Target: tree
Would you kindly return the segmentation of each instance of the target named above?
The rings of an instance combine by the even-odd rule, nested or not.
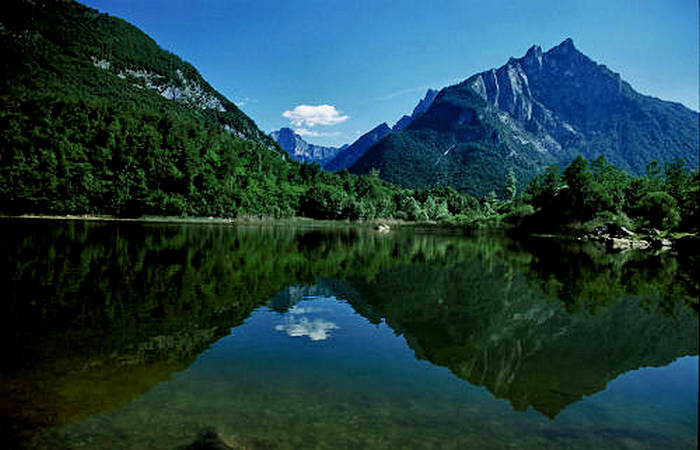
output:
[[[505,195],[506,200],[511,202],[515,199],[517,192],[517,181],[516,177],[512,168],[508,170],[508,174],[506,178]]]
[[[635,208],[637,214],[643,221],[642,225],[665,230],[675,227],[680,221],[680,216],[675,199],[666,192],[650,192],[643,196]]]

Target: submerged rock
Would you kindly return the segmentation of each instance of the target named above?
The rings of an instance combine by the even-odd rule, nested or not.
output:
[[[219,436],[217,432],[214,428],[205,428],[200,431],[195,441],[191,444],[180,449],[183,450],[233,450],[233,448],[225,443]]]

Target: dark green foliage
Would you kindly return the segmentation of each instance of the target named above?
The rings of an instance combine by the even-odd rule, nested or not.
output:
[[[149,37],[134,26],[121,19],[112,17],[72,1],[48,0],[40,3],[23,0],[9,0],[3,4],[5,10],[0,21],[4,28],[0,30],[0,91],[20,97],[38,91],[45,94],[75,97],[92,97],[117,99],[145,106],[157,113],[178,108],[178,102],[168,101],[159,95],[155,89],[170,86],[181,89],[196,86],[202,91],[198,97],[217,100],[223,108],[202,108],[200,104],[187,109],[190,114],[221,126],[228,126],[244,137],[272,146],[274,142],[257,128],[253,122],[231,102],[213,89],[192,66],[169,52],[163,50]],[[181,101],[186,106],[194,106],[195,96]],[[144,77],[133,72],[148,73],[148,80],[153,86],[149,87]],[[98,68],[98,61],[108,65]]]
[[[641,219],[643,224],[659,229],[670,229],[676,226],[680,221],[680,217],[675,199],[669,194],[665,192],[649,192],[644,195],[637,204],[634,209],[635,213]]]
[[[21,102],[3,96],[0,118],[4,131],[1,136],[0,175],[1,210],[5,213],[95,213],[129,216],[148,214],[232,216],[242,212],[272,215],[285,199],[276,180],[277,176],[287,176],[290,167],[274,152],[255,142],[240,139],[189,115],[172,112],[157,114],[128,103],[112,103],[104,101],[49,97],[24,98]],[[265,166],[269,174],[262,173]]]
[[[663,172],[655,161],[649,164],[646,176],[632,178],[600,157],[589,164],[584,158],[579,156],[565,169],[562,177],[558,166],[551,166],[543,173],[532,180],[523,198],[524,202],[532,206],[535,212],[527,221],[527,226],[537,230],[552,230],[567,224],[598,220],[613,221],[630,228],[667,230],[680,229],[686,231],[697,230],[697,202],[699,181],[697,173],[687,169],[681,160],[665,164]]]

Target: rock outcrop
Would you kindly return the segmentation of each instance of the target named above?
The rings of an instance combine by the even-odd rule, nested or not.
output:
[[[299,134],[295,133],[292,129],[284,127],[269,134],[295,161],[310,163],[316,162],[323,165],[335,157],[342,148],[331,147],[327,147],[311,144],[305,141]]]

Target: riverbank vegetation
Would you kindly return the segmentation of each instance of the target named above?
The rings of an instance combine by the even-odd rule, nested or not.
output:
[[[691,171],[680,161],[670,162],[661,167],[654,161],[648,164],[646,176],[634,177],[610,164],[602,156],[590,163],[580,156],[563,170],[556,166],[551,167],[531,181],[527,190],[510,210],[527,212],[519,218],[524,229],[532,231],[538,230],[542,232],[566,229],[577,229],[587,233],[606,223],[612,223],[634,232],[655,234],[664,232],[697,231],[700,220],[700,179],[697,171]]]

